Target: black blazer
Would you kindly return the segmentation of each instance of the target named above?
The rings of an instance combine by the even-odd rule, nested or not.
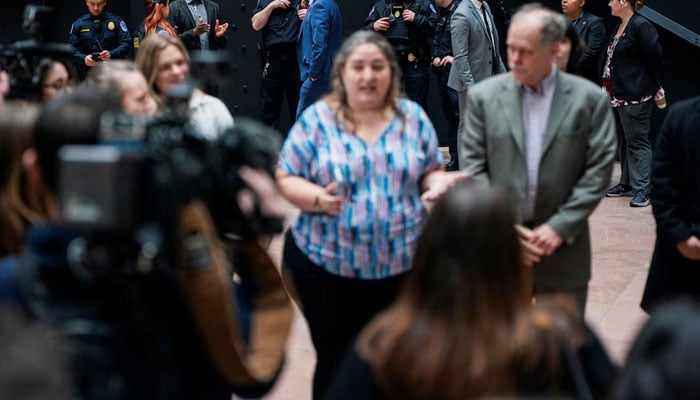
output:
[[[598,61],[601,53],[605,47],[607,35],[603,20],[599,17],[585,11],[576,24],[575,28],[579,38],[584,42],[585,48],[584,52],[580,56],[576,66],[578,71],[578,74],[600,85],[602,71],[598,65]]]
[[[700,261],[692,261],[682,256],[675,246],[692,235],[700,237],[700,158],[697,153],[700,148],[700,96],[671,106],[659,132],[653,155],[651,176],[653,191],[651,198],[652,208],[657,226],[656,244],[642,301],[642,307],[649,312],[658,304],[677,296],[688,296],[700,301]]]
[[[201,44],[198,36],[195,35],[193,31],[197,24],[185,0],[176,0],[170,3],[170,13],[168,19],[170,23],[176,30],[180,39],[182,40],[188,50],[197,50],[201,49]],[[211,0],[202,0],[207,14],[207,19],[211,27],[208,38],[210,50],[217,50],[222,49],[226,46],[228,41],[225,34],[217,38],[214,31],[215,21],[220,18],[219,9],[219,5]]]
[[[660,76],[663,65],[663,55],[658,34],[652,23],[638,13],[634,13],[618,41],[613,54],[611,64],[611,82],[612,92],[616,99],[631,101],[638,100],[648,95],[654,95],[661,86]],[[620,25],[619,23],[612,32],[609,43],[611,43]],[[604,63],[606,57],[602,57]]]

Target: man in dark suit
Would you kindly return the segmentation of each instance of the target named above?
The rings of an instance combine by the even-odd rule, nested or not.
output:
[[[485,80],[469,88],[465,118],[466,131],[459,137],[460,167],[474,179],[486,181],[503,189],[509,197],[516,219],[526,261],[533,267],[534,295],[562,293],[574,296],[583,317],[591,268],[588,218],[602,197],[611,174],[615,151],[615,126],[608,98],[599,87],[582,78],[559,71],[554,63],[568,23],[563,16],[540,6],[526,5],[513,18],[507,37],[509,72]]]
[[[312,0],[311,5],[301,25],[297,46],[297,55],[302,83],[296,115],[298,119],[304,109],[313,103],[330,89],[330,78],[333,60],[340,47],[342,40],[342,20],[340,10],[335,0]]]
[[[196,50],[202,50],[202,51],[223,49],[227,44],[227,38],[225,34],[230,24],[226,23],[221,24],[219,20],[220,11],[218,4],[211,0],[174,0],[170,5],[170,13],[168,19],[178,32],[178,36],[183,42],[189,51]]]
[[[697,131],[700,124],[700,96],[677,103],[671,107],[659,132],[653,155],[651,180],[654,191],[651,201],[657,225],[656,243],[641,305],[648,312],[653,312],[656,306],[675,297],[689,297],[696,301],[700,300],[700,160],[697,155],[697,151],[700,147],[700,136]]]
[[[579,37],[583,42],[585,48],[583,52],[576,63],[577,74],[581,75],[597,84],[601,84],[601,72],[599,66],[600,55],[606,43],[606,30],[602,19],[584,10],[585,0],[562,0],[561,5],[562,11],[569,19],[573,25]]]

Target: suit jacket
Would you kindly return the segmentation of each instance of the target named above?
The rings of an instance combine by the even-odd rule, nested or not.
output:
[[[577,62],[578,74],[600,85],[602,72],[599,67],[598,62],[601,53],[605,47],[606,43],[606,30],[602,19],[585,11],[575,26],[578,36],[584,43],[585,49]]]
[[[653,24],[640,14],[634,13],[628,23],[615,48],[611,61],[611,89],[615,98],[622,100],[637,101],[648,95],[654,95],[661,86],[661,75],[663,64],[663,52],[659,42],[659,36]],[[608,41],[612,42],[619,27],[619,23],[613,30]],[[607,57],[602,57],[604,63]]]
[[[493,23],[493,17],[486,1],[483,5],[490,20],[489,24],[492,30],[495,47],[490,42],[485,24],[482,19],[481,14],[471,0],[464,0],[456,9],[451,20],[451,29],[453,52],[454,58],[448,80],[448,87],[458,91],[465,91],[475,83],[493,75],[494,71],[498,73],[506,71],[498,49],[499,41],[498,34]],[[497,63],[494,69],[493,62]]]
[[[168,19],[178,33],[178,37],[182,40],[188,50],[197,50],[201,49],[201,44],[198,36],[194,34],[194,29],[198,22],[194,18],[185,0],[175,0],[170,3],[170,13]],[[214,32],[215,21],[220,18],[219,5],[211,0],[202,0],[206,10],[208,23],[212,26],[208,36],[209,50],[217,50],[222,49],[226,46],[228,41],[225,34],[217,38]]]
[[[652,199],[652,208],[657,226],[656,244],[642,301],[643,308],[649,312],[656,304],[683,294],[700,300],[700,261],[692,261],[686,258],[677,250],[676,245],[694,235],[700,238],[700,159],[697,154],[700,143],[698,128],[700,124],[700,96],[675,104],[670,108],[659,132],[653,156],[652,167],[652,184],[654,189]]]
[[[610,180],[616,147],[614,120],[608,97],[601,89],[589,81],[573,75],[555,71],[555,90],[542,148],[533,221],[534,225],[549,224],[565,242],[561,247],[534,267],[536,282],[560,289],[573,289],[585,285],[590,277],[590,248],[587,218],[599,202]],[[522,85],[509,74],[502,74],[477,84],[469,89],[465,131],[459,138],[460,167],[473,177],[503,188],[511,202],[517,223],[523,223],[522,208],[528,182],[523,140],[524,136],[521,100]]]
[[[300,73],[300,77],[302,81],[312,77],[318,80],[328,80],[330,77],[333,60],[340,47],[342,40],[342,22],[340,10],[335,0],[314,0],[302,23],[297,44],[297,51]]]

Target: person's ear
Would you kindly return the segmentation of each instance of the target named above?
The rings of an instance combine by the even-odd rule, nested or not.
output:
[[[31,187],[35,189],[43,189],[45,185],[41,168],[38,162],[38,156],[35,148],[31,147],[23,152],[21,160],[22,168],[26,176]]]
[[[555,63],[560,51],[562,45],[561,41],[555,41],[551,46],[550,50],[551,52],[550,54],[552,58],[552,62],[554,62]]]

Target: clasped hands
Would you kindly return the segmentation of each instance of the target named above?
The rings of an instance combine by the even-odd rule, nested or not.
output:
[[[375,21],[373,26],[375,31],[387,31],[391,24],[388,17],[382,17]],[[416,13],[408,9],[404,9],[401,16],[403,21],[408,22],[414,22]]]
[[[85,65],[89,67],[93,67],[97,65],[98,61],[107,61],[111,59],[111,55],[109,51],[107,50],[101,50],[98,54],[98,59],[96,60],[92,58],[92,54],[88,54],[85,56],[84,61]]]
[[[520,225],[516,225],[516,230],[518,234],[522,248],[524,261],[527,266],[532,266],[540,261],[543,257],[552,255],[563,243],[563,241],[557,232],[549,224],[542,224],[532,229]]]

